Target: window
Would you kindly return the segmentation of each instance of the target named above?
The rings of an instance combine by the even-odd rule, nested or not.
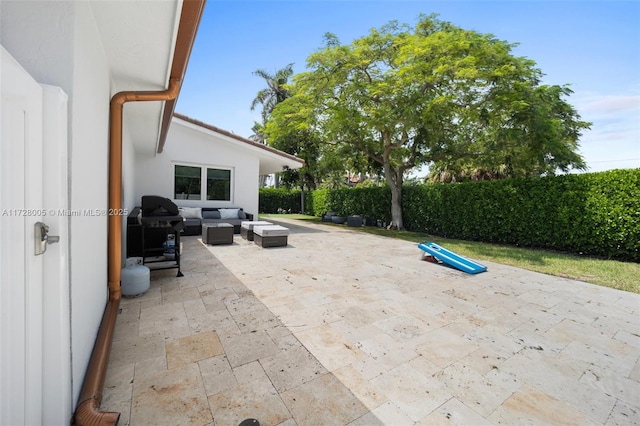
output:
[[[197,166],[175,165],[174,172],[174,199],[201,200],[203,195],[205,195],[205,200],[220,201],[231,201],[231,169],[227,169],[201,166]]]
[[[207,200],[218,200],[231,201],[231,170],[207,168]]]
[[[175,189],[174,198],[179,199],[201,200],[201,168],[198,167],[175,165],[175,182],[174,187]]]

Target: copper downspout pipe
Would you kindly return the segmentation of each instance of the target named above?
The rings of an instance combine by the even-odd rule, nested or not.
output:
[[[109,211],[122,211],[122,149],[123,107],[126,102],[155,101],[165,101],[159,141],[159,146],[163,147],[168,126],[175,107],[175,101],[178,96],[200,20],[202,16],[206,0],[183,0],[180,21],[176,41],[168,88],[161,91],[125,91],[115,94],[110,101],[109,142],[109,174],[108,205]],[[122,260],[122,215],[109,215],[108,220],[108,284],[109,296],[89,363],[73,420],[76,425],[116,425],[121,413],[100,411],[102,394],[121,295],[120,285]]]
[[[100,405],[102,398],[102,393],[111,346],[120,300],[108,300],[104,313],[96,341],[86,373],[77,408],[74,416],[73,423],[77,425],[117,425],[121,413],[115,412],[108,412],[100,411]]]
[[[169,80],[169,87],[163,91],[136,92],[132,91],[119,92],[113,96],[110,105],[111,128],[110,133],[109,174],[109,208],[113,211],[120,211],[122,207],[122,147],[123,107],[125,102],[158,101],[165,101],[175,99],[180,91],[180,80],[174,78]],[[122,234],[122,217],[118,215],[110,215],[109,220],[108,251],[109,260],[108,271],[108,283],[110,300],[120,299],[120,287]]]
[[[75,416],[75,423],[79,425],[114,425],[118,422],[120,413],[99,411],[113,335],[121,296],[122,234],[122,215],[108,215],[108,281],[109,297],[84,381]],[[179,79],[170,79],[169,86],[165,91],[147,91],[143,92],[129,91],[119,92],[112,97],[110,104],[109,170],[109,182],[108,205],[110,211],[122,211],[122,149],[123,107],[126,102],[157,101],[165,101],[175,99],[178,95],[181,83]]]

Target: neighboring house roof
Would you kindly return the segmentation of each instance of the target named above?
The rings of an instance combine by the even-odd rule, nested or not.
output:
[[[213,132],[226,141],[236,144],[245,149],[253,150],[260,157],[260,170],[259,174],[263,175],[280,172],[286,169],[298,169],[304,165],[304,160],[295,156],[260,143],[244,138],[226,130],[217,127],[178,113],[173,113],[174,119],[178,119],[197,127],[205,131]]]

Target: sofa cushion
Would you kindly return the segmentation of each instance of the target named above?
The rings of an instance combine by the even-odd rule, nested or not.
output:
[[[241,209],[235,208],[237,209],[226,209],[220,208],[222,209],[219,209],[221,219],[237,219],[239,218],[238,214],[240,210]]]
[[[241,227],[249,230],[253,230],[254,226],[271,225],[273,224],[271,222],[263,221],[242,221],[241,223]]]
[[[198,207],[179,207],[179,212],[181,216],[186,219],[202,219],[202,209]]]
[[[202,213],[202,218],[205,219],[220,219],[221,217],[221,215],[219,211],[217,210],[203,210]]]
[[[254,233],[262,237],[289,236],[289,229],[285,227],[278,225],[260,225],[253,228]]]
[[[186,227],[199,227],[201,224],[201,220],[199,219],[189,218],[191,219],[185,219],[185,221],[184,223]]]
[[[229,223],[240,226],[242,221],[242,220],[237,218],[235,219],[203,219],[199,222],[202,224],[209,223]]]

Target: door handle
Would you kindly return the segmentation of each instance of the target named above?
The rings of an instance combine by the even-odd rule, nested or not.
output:
[[[48,234],[49,230],[49,226],[41,222],[35,222],[34,229],[35,255],[40,255],[46,252],[47,244],[57,243],[61,240],[59,236],[52,236]]]

